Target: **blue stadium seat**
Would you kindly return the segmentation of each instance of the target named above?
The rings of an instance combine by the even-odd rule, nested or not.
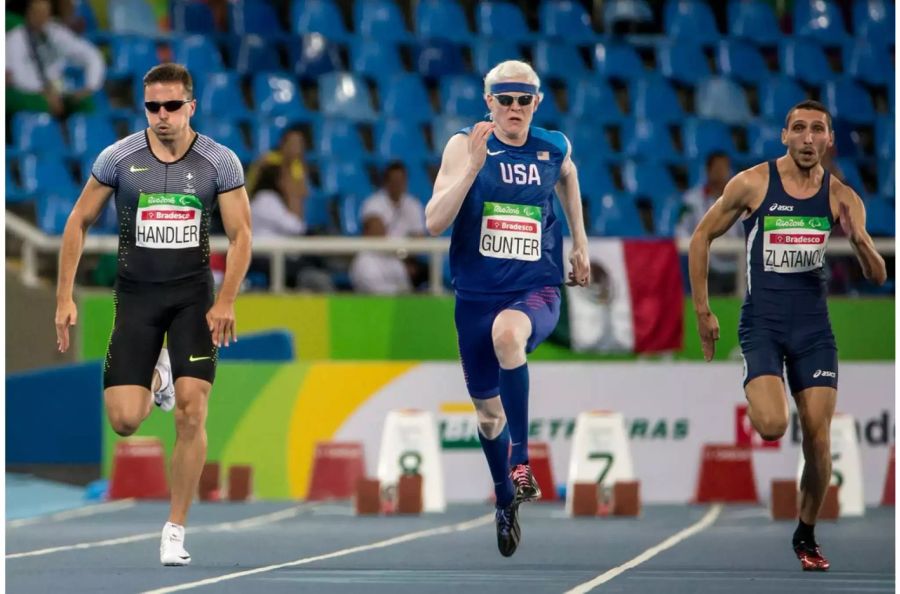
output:
[[[38,196],[36,202],[36,217],[39,228],[44,232],[50,235],[61,235],[65,228],[66,223],[77,199],[77,194],[70,195],[54,192]]]
[[[734,38],[741,39],[762,46],[776,46],[780,41],[782,36],[777,18],[771,3],[761,0],[729,0],[727,10],[729,34]]]
[[[883,198],[895,199],[895,167],[893,161],[883,161],[879,163],[878,173],[879,193]]]
[[[280,116],[267,120],[263,120],[259,121],[255,132],[255,149],[258,154],[262,154],[267,152],[278,146],[282,136],[287,129],[299,124],[303,123],[303,120],[293,119],[286,116]]]
[[[605,42],[595,44],[593,55],[594,69],[601,78],[618,79],[630,81],[644,76],[647,72],[639,55],[631,44],[613,42]]]
[[[597,198],[617,190],[609,168],[609,162],[602,155],[596,154],[577,153],[573,147],[573,159],[577,167],[580,190],[584,197]]]
[[[12,204],[26,202],[31,200],[32,196],[23,189],[15,179],[12,173],[12,169],[7,165],[6,169],[5,204]],[[9,158],[7,158],[7,163],[9,164]]]
[[[630,158],[640,158],[668,162],[678,161],[680,157],[675,148],[668,126],[664,124],[656,124],[649,120],[631,119],[622,126],[622,145],[624,154]]]
[[[803,37],[810,37],[814,38],[824,45],[838,45],[843,43],[847,35],[847,31],[840,8],[830,0],[795,0],[793,4],[793,30],[795,35]]]
[[[399,160],[411,163],[421,163],[429,158],[427,145],[420,125],[399,119],[392,119],[387,121],[381,120],[375,125],[375,152],[378,158],[384,163],[394,160]]]
[[[361,162],[341,161],[329,161],[322,167],[322,190],[330,195],[344,196],[353,195],[365,198],[374,191],[365,166]]]
[[[315,150],[320,157],[329,160],[363,162],[370,158],[360,135],[358,125],[345,119],[325,119],[316,122],[313,128]]]
[[[853,7],[853,28],[856,39],[865,39],[879,47],[884,47],[894,44],[895,36],[894,32],[895,14],[895,8],[893,0],[855,0]]]
[[[693,86],[712,74],[701,46],[693,43],[688,39],[673,39],[659,45],[657,52],[657,62],[660,72],[669,79],[682,84]]]
[[[173,57],[175,62],[185,65],[190,71],[194,79],[204,78],[207,73],[223,72],[224,64],[218,48],[209,37],[202,35],[190,35],[182,38],[176,38],[173,43]]]
[[[776,158],[785,154],[787,149],[781,142],[781,137],[782,125],[761,120],[752,123],[747,126],[747,139],[750,156],[758,160],[767,160]]]
[[[416,71],[428,80],[437,80],[446,75],[463,74],[467,70],[463,60],[462,48],[457,42],[434,38],[415,45],[415,59]]]
[[[87,0],[73,0],[71,4],[74,10],[75,16],[81,20],[84,25],[84,32],[86,37],[93,41],[99,41],[98,36],[102,36],[98,26],[96,15],[89,1]]]
[[[405,72],[397,46],[393,43],[383,40],[357,37],[350,42],[350,62],[351,70],[358,75],[370,78],[381,88],[391,77]]]
[[[834,161],[840,171],[842,181],[854,190],[861,195],[865,195],[866,191],[860,171],[859,166],[856,159],[852,158],[836,158]]]
[[[232,58],[231,65],[240,75],[254,75],[260,73],[272,73],[284,71],[282,65],[277,46],[269,41],[265,36],[255,34],[232,38],[230,54]]]
[[[560,225],[561,229],[561,233],[564,238],[571,237],[571,232],[565,214],[564,210],[559,200],[551,200],[551,206],[557,222],[554,225],[554,229],[556,224]],[[549,226],[545,228],[544,232],[548,231],[550,228]]]
[[[57,155],[66,153],[68,149],[64,140],[60,126],[56,119],[47,113],[18,112],[12,118],[12,136],[14,145],[19,151],[36,153]]]
[[[285,35],[285,31],[273,6],[266,0],[232,0],[229,2],[230,8],[230,27],[233,32],[239,35],[257,34],[265,36],[271,39],[280,37]],[[313,1],[307,0],[307,3]]]
[[[112,57],[112,63],[107,73],[107,77],[111,80],[120,80],[135,77],[142,77],[152,67],[160,63],[155,42],[150,38],[126,35],[117,35],[110,40],[110,53]]]
[[[242,163],[249,165],[253,160],[255,155],[244,139],[239,126],[233,120],[212,118],[204,118],[196,125],[195,129],[211,137],[220,143],[233,150]]]
[[[243,98],[240,75],[233,71],[206,74],[202,87],[202,94],[199,98],[199,108],[204,115],[208,115],[224,119],[246,121],[253,117]]]
[[[432,137],[433,153],[438,156],[442,155],[445,147],[451,137],[463,128],[473,125],[476,123],[469,118],[456,116],[444,115],[439,115],[434,118],[432,125]]]
[[[305,202],[304,211],[308,230],[314,233],[326,233],[330,231],[332,226],[331,217],[332,202],[329,196],[314,186],[310,185],[308,194]]]
[[[108,24],[110,31],[117,34],[134,34],[152,37],[160,34],[158,23],[152,8],[145,0],[119,0],[107,3]]]
[[[468,26],[468,22],[460,5],[454,0],[421,0],[416,4],[415,17],[415,29],[418,37],[423,40],[434,39],[442,39],[460,44],[467,44],[471,42],[473,36]]]
[[[609,159],[617,154],[611,147],[607,139],[606,132],[602,123],[593,118],[580,118],[572,114],[562,119],[560,128],[569,140],[572,146],[572,158],[590,161],[595,158]]]
[[[663,163],[649,161],[645,162],[630,160],[625,163],[622,170],[623,183],[627,191],[635,195],[651,197],[671,195],[677,193],[677,187],[667,167]]]
[[[617,194],[610,193],[603,195],[597,199],[592,199],[589,203],[589,208],[592,213],[589,227],[591,235],[607,237],[643,237],[647,235],[636,206],[634,199],[630,196],[621,193]]]
[[[808,85],[819,86],[834,77],[835,73],[831,68],[821,46],[814,39],[792,38],[783,41],[779,47],[779,60],[783,73]]]
[[[761,115],[772,122],[783,122],[789,110],[798,103],[807,99],[807,93],[791,78],[784,75],[776,75],[762,82],[758,88],[758,96]]]
[[[661,123],[678,123],[686,117],[684,111],[674,91],[666,79],[654,72],[644,77],[636,80],[632,84],[630,96],[632,103],[631,116],[641,119],[646,119]]]
[[[460,75],[443,77],[440,82],[440,94],[443,113],[447,115],[465,117],[476,121],[484,118],[488,110],[485,102],[483,81],[473,76]]]
[[[346,193],[338,196],[337,200],[339,211],[339,218],[341,234],[345,236],[356,236],[361,234],[362,230],[362,219],[361,215],[362,205],[366,195],[351,193]]]
[[[565,40],[566,43],[584,45],[596,43],[599,37],[592,27],[590,16],[580,2],[569,0],[543,0],[540,5],[539,12],[540,32],[546,37]]]
[[[474,67],[476,72],[485,74],[502,61],[511,60],[521,60],[523,56],[521,49],[518,45],[505,42],[496,42],[490,39],[485,39],[479,38],[474,41],[472,50]]]
[[[885,66],[890,60],[892,53],[882,46],[877,46],[864,39],[855,39],[844,45],[843,59],[844,71],[852,77],[868,85],[883,86],[887,84],[888,78],[894,79],[894,70]]]
[[[552,129],[558,127],[559,122],[563,119],[564,115],[560,110],[554,94],[548,89],[544,94],[533,115],[533,125]]]
[[[894,201],[881,198],[869,199],[865,204],[867,213],[866,220],[866,225],[867,229],[872,236],[881,237],[895,237],[895,205]]]
[[[756,85],[770,78],[770,73],[765,61],[757,47],[745,41],[731,40],[724,40],[718,44],[716,55],[718,68],[720,73],[741,83]]]
[[[557,40],[541,40],[535,44],[533,51],[535,68],[540,74],[542,81],[560,81],[571,87],[579,80],[588,76],[589,72],[577,47],[567,43],[561,43]]]
[[[486,0],[477,4],[476,11],[476,31],[480,36],[505,43],[526,43],[535,39],[535,35],[528,27],[521,9],[511,2],[492,0]]]
[[[874,127],[875,135],[875,153],[878,158],[884,160],[893,160],[895,155],[895,124],[894,117],[891,115],[878,114]]]
[[[216,32],[216,27],[213,13],[209,6],[205,1],[192,0],[175,0],[172,4],[172,26],[174,31],[181,33],[185,33],[212,34]]]
[[[708,118],[719,119],[729,124],[744,124],[750,121],[752,117],[746,95],[743,89],[735,82],[723,77],[710,77],[698,84],[695,99],[695,109],[698,116]]]
[[[291,32],[295,34],[307,35],[311,33],[318,33],[332,41],[343,43],[349,41],[351,35],[347,30],[339,10],[332,0],[293,0],[291,8]]]
[[[89,156],[95,159],[103,149],[117,141],[117,136],[111,121],[105,114],[79,114],[71,115],[67,122],[68,131],[73,153],[78,156]]]
[[[689,118],[685,121],[682,131],[682,139],[685,152],[690,159],[705,159],[711,152],[722,151],[727,153],[734,159],[738,153],[729,127],[721,121],[697,118]]]
[[[288,53],[293,72],[304,82],[313,82],[323,75],[344,69],[339,46],[319,33],[312,33],[302,37],[299,42],[295,41],[288,44]]]
[[[693,42],[705,45],[710,45],[716,43],[720,37],[713,14],[708,4],[699,0],[668,0],[664,9],[664,30],[668,36],[680,39],[689,39]]]
[[[359,77],[352,74],[341,72],[331,72],[320,77],[318,81],[320,112],[327,117],[344,117],[357,122],[370,122],[374,120],[376,115],[373,109],[370,92],[364,81]]]
[[[618,106],[615,95],[610,87],[605,81],[598,78],[586,78],[578,81],[573,87],[569,86],[569,97],[570,107],[569,111],[572,115],[605,123],[616,123],[622,120],[623,115]],[[546,92],[544,97],[552,93]]]
[[[842,119],[853,124],[873,124],[875,119],[875,111],[871,97],[865,89],[848,77],[839,77],[826,83],[824,88],[823,101],[828,107],[833,118]]]
[[[684,205],[681,196],[676,194],[663,197],[652,201],[654,224],[654,235],[662,237],[674,237],[677,225],[683,213],[683,209]]]
[[[20,159],[20,171],[23,190],[30,193],[39,194],[45,194],[54,193],[72,196],[73,200],[77,198],[79,190],[65,164],[57,155],[41,155],[29,154]]]
[[[646,0],[606,0],[603,5],[603,19],[604,27],[607,32],[613,32],[616,26],[621,23],[634,24],[653,23],[653,12]]]
[[[309,120],[313,115],[305,106],[296,83],[293,78],[275,74],[260,73],[254,76],[252,83],[252,92],[255,108],[263,118],[282,116],[299,120]]]
[[[408,179],[408,191],[425,206],[430,199],[433,191],[433,183],[425,165],[417,162],[407,162],[405,165],[407,169]]]
[[[402,14],[393,0],[357,0],[353,5],[355,29],[356,33],[364,38],[384,42],[404,43],[412,40],[412,35],[408,30]]]
[[[403,73],[396,76],[387,81],[386,86],[380,86],[379,91],[381,102],[382,115],[387,118],[403,119],[416,124],[428,122],[432,119],[434,115],[427,91],[420,76],[412,73]]]

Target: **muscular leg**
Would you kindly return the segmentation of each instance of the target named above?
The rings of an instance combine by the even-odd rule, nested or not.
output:
[[[526,344],[532,332],[532,324],[530,318],[522,311],[507,309],[499,313],[492,324],[492,338],[494,350],[500,366],[499,378],[500,398],[509,423],[509,428],[512,445],[510,463],[514,465],[527,463],[528,410],[529,380],[526,362]]]
[[[209,382],[192,377],[180,377],[175,381],[176,403],[175,413],[176,433],[176,440],[172,455],[171,468],[172,481],[171,504],[169,522],[180,525],[185,525],[187,514],[195,493],[206,457],[207,445],[207,436],[205,428],[209,394],[212,386]]]
[[[787,429],[789,421],[789,409],[782,378],[774,375],[760,375],[746,384],[745,393],[748,403],[748,415],[753,426],[764,440],[773,441],[782,437]]]
[[[492,478],[497,504],[501,507],[506,507],[512,501],[514,494],[514,489],[509,476],[509,450],[510,436],[503,407],[499,396],[485,399],[473,398],[478,422],[478,432],[480,441],[488,463]]]
[[[151,392],[143,386],[137,385],[119,385],[104,389],[104,401],[108,419],[114,431],[121,436],[129,436],[136,432],[142,422],[150,414],[152,403]]]
[[[835,408],[837,393],[836,389],[828,387],[812,387],[793,394],[797,405],[802,431],[802,446],[804,457],[804,466],[800,486],[800,520],[809,525],[815,524],[831,479],[831,467],[830,426]]]

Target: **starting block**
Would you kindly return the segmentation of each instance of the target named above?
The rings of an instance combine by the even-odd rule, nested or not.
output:
[[[773,479],[771,485],[770,509],[773,520],[796,520],[798,517],[798,488],[797,481],[793,479],[785,479],[783,480]]]
[[[640,482],[635,480],[628,481],[617,481],[609,491],[596,483],[582,482],[575,483],[571,503],[573,516],[578,517],[612,516],[635,517],[640,516]]]
[[[221,497],[220,486],[220,464],[217,462],[205,462],[199,482],[198,489],[198,498],[202,501],[219,501]]]
[[[558,497],[552,471],[550,457],[549,444],[546,442],[529,442],[528,447],[528,456],[529,462],[533,475],[541,490],[541,498],[537,501],[544,502],[550,502],[557,501]]]
[[[724,444],[704,444],[701,456],[701,465],[694,497],[694,503],[709,503],[714,502],[759,504],[755,481],[752,456],[752,451],[749,447]]]
[[[357,515],[402,514],[422,514],[424,507],[424,496],[423,492],[424,482],[422,475],[418,474],[406,474],[400,476],[396,488],[389,488],[382,490],[381,483],[378,479],[362,478],[357,481],[354,499],[354,507]]]
[[[377,471],[382,491],[382,508],[384,513],[420,513],[416,511],[400,511],[400,506],[410,505],[409,510],[418,509],[417,496],[422,498],[421,510],[428,512],[442,512],[446,510],[441,453],[437,427],[431,412],[412,409],[389,410],[385,418],[382,434]],[[416,476],[420,478],[407,478]]]
[[[138,498],[136,499],[168,499],[169,493],[165,464],[165,454],[161,439],[154,437],[130,437],[119,440],[116,444],[109,490],[109,499]]]
[[[423,477],[419,474],[405,474],[400,476],[397,488],[397,501],[396,512],[400,514],[422,514],[424,502],[423,497]]]
[[[234,502],[247,500],[251,497],[252,491],[252,467],[248,465],[234,465],[229,468],[228,483],[228,500]]]
[[[335,499],[349,499],[353,496],[357,481],[365,476],[363,444],[359,442],[318,442],[316,446],[307,497],[307,501],[319,501]]]
[[[891,446],[888,464],[881,502],[881,506],[895,506],[895,450],[894,446]]]
[[[623,414],[606,411],[581,412],[577,417],[572,442],[566,493],[566,511],[571,515],[610,515],[614,506],[613,497],[616,483],[636,482]],[[630,496],[625,489],[619,496],[626,499]],[[579,513],[575,511],[577,498]]]
[[[356,515],[378,515],[382,509],[380,483],[379,479],[361,478],[357,480],[354,498],[354,504]]]

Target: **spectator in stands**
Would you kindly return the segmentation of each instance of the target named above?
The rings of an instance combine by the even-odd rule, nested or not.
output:
[[[270,165],[282,167],[285,172],[283,182],[290,196],[295,200],[304,201],[308,195],[307,168],[305,156],[306,146],[306,140],[301,130],[297,128],[289,128],[283,133],[277,149],[268,152],[250,166],[247,179],[248,189],[252,196],[255,191],[260,170]]]
[[[387,165],[384,174],[383,187],[363,202],[361,215],[363,234],[370,237],[420,237],[425,235],[424,210],[420,201],[407,192],[408,181],[406,168],[403,163],[395,161]],[[354,289],[359,292],[389,294],[408,292],[423,280],[427,273],[424,266],[417,259],[381,252],[359,252],[351,264],[350,276]]]
[[[79,37],[66,27],[51,20],[51,3],[47,0],[31,0],[27,3],[24,23],[8,31],[6,39],[6,110],[9,115],[18,111],[44,111],[61,118],[78,111],[91,111],[93,107],[92,95],[103,87],[105,75],[105,65],[102,55],[94,45]],[[64,78],[64,70],[72,64],[85,68],[85,87],[76,89],[67,88]]]
[[[721,196],[725,186],[732,176],[730,157],[726,152],[714,151],[707,156],[705,168],[705,179],[685,193],[683,197],[683,212],[676,229],[676,237],[690,238],[700,220],[714,202]],[[709,292],[716,294],[733,293],[736,289],[736,276],[738,264],[738,256],[711,253],[709,260]],[[740,225],[735,224],[726,232],[725,237],[743,238]]]

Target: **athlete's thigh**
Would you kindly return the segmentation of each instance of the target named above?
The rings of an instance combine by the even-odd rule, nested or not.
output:
[[[146,291],[126,283],[117,283],[114,293],[115,312],[113,329],[111,333],[104,365],[104,388],[132,385],[151,389],[153,371],[163,343],[167,322],[167,312],[157,299]]]
[[[835,341],[828,319],[823,317],[817,320],[795,326],[787,351],[786,361],[787,377],[792,392],[797,393],[816,387],[837,389],[838,381],[838,355]]]
[[[457,298],[454,313],[460,359],[468,391],[472,398],[489,398],[499,394],[499,363],[495,354],[492,336],[492,329],[495,316],[495,304],[491,301],[464,300]]]
[[[530,291],[510,304],[507,308],[520,311],[530,318],[531,324],[531,332],[526,345],[526,353],[530,353],[552,333],[558,323],[560,312],[560,292],[558,287],[550,286]]]
[[[179,304],[168,330],[167,341],[174,380],[183,377],[196,378],[210,383],[214,382],[217,360],[217,349],[212,340],[212,336],[205,316],[213,304],[214,298],[212,280],[204,279],[178,289]]]
[[[826,386],[816,386],[794,392],[794,398],[797,405],[798,414],[803,435],[815,435],[828,436],[830,432],[830,423],[835,411],[837,395],[837,389]]]

